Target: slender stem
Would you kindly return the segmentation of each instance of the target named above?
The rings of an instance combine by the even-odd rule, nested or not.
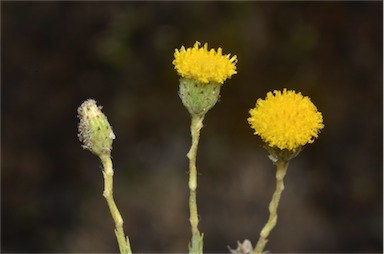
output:
[[[189,200],[190,216],[190,220],[192,233],[192,237],[190,245],[190,253],[196,254],[197,253],[202,253],[202,237],[198,229],[198,216],[196,199],[197,179],[196,159],[198,143],[199,141],[200,131],[203,126],[202,122],[205,116],[192,115],[191,125],[191,129],[192,143],[190,150],[187,155],[189,159],[189,182],[190,196]]]
[[[275,226],[277,222],[277,210],[281,195],[281,194],[284,189],[284,184],[283,180],[287,170],[288,166],[288,161],[279,161],[276,162],[277,169],[276,174],[276,189],[274,193],[271,201],[269,205],[269,209],[270,215],[268,220],[261,232],[260,237],[254,250],[254,254],[259,254],[263,252],[265,246],[268,241],[267,239],[270,233]]]
[[[104,155],[100,157],[103,165],[104,186],[104,190],[103,195],[107,202],[113,219],[115,223],[115,232],[119,247],[121,253],[128,254],[132,253],[128,237],[129,236],[125,237],[123,226],[123,220],[114,200],[113,195],[113,176],[114,172],[113,170],[112,161],[110,155]]]

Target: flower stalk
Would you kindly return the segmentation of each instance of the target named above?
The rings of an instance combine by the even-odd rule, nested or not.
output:
[[[190,193],[189,200],[190,218],[192,237],[189,247],[189,253],[198,254],[203,254],[203,234],[199,233],[198,222],[199,224],[196,199],[197,179],[196,160],[200,131],[203,126],[203,120],[205,115],[218,101],[220,94],[220,89],[225,80],[237,73],[236,70],[237,56],[223,55],[221,48],[208,50],[208,45],[206,42],[202,48],[197,41],[192,48],[185,48],[183,45],[180,49],[175,49],[173,64],[179,75],[181,76],[179,86],[179,95],[183,104],[187,109],[191,116],[191,130],[192,144],[187,156],[189,159],[189,187]]]
[[[78,127],[79,131],[78,137],[83,144],[83,148],[88,150],[99,157],[103,165],[104,189],[103,195],[107,202],[110,212],[115,223],[115,233],[121,254],[132,254],[129,238],[125,236],[123,228],[123,220],[115,202],[113,196],[113,179],[114,171],[111,156],[112,144],[114,139],[116,138],[108,121],[106,116],[101,112],[101,106],[97,106],[95,100],[89,99],[84,102],[78,109],[78,115],[80,122]]]
[[[132,253],[128,236],[126,238],[123,229],[123,220],[120,213],[114,200],[113,193],[113,178],[114,172],[111,159],[110,154],[100,156],[103,166],[104,189],[103,195],[107,202],[110,212],[115,223],[115,233],[119,247],[120,253],[123,254],[132,254]]]
[[[322,114],[317,109],[315,105],[311,102],[310,98],[292,90],[283,89],[282,92],[276,90],[268,93],[266,99],[258,99],[255,107],[249,111],[250,115],[248,122],[255,131],[254,134],[259,135],[265,144],[265,148],[269,151],[269,157],[277,167],[276,176],[276,188],[269,206],[269,219],[261,231],[259,239],[253,252],[255,254],[262,254],[268,240],[268,236],[277,223],[277,211],[281,195],[284,189],[284,179],[288,166],[290,160],[298,155],[302,150],[304,145],[312,143],[318,136],[318,134],[324,127]]]
[[[197,177],[196,158],[199,139],[200,135],[200,131],[203,126],[202,121],[203,123],[204,115],[192,115],[191,124],[191,130],[192,144],[187,156],[189,159],[189,183],[190,195],[189,199],[190,219],[191,229],[192,233],[192,237],[189,248],[190,253],[203,253],[203,234],[200,234],[198,227],[198,217],[196,197],[197,181]]]
[[[275,226],[277,222],[277,211],[281,195],[284,189],[284,177],[286,173],[288,166],[289,161],[284,161],[278,160],[276,163],[277,170],[276,173],[276,188],[271,201],[269,205],[269,214],[270,212],[269,218],[267,222],[260,233],[260,237],[258,241],[254,250],[254,254],[259,254],[263,253],[265,246],[268,241],[268,237],[270,233]]]

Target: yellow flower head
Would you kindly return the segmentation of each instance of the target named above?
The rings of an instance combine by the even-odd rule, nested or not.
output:
[[[299,148],[308,143],[313,143],[314,139],[318,137],[319,130],[324,128],[323,119],[322,115],[311,101],[309,97],[303,95],[292,90],[283,89],[283,92],[279,91],[269,92],[265,100],[258,99],[256,103],[256,107],[249,111],[251,116],[247,119],[250,125],[268,146],[283,149],[292,150]]]
[[[189,48],[185,49],[183,45],[180,50],[176,49],[175,50],[173,63],[180,76],[197,80],[203,83],[214,83],[223,84],[226,79],[237,73],[236,70],[237,56],[230,57],[230,54],[226,55],[222,55],[222,49],[218,48],[217,53],[214,48],[208,51],[208,45],[206,42],[203,47],[199,48],[201,42],[196,42],[193,48]]]

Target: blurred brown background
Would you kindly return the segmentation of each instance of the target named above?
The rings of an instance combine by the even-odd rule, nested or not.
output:
[[[383,252],[383,204],[383,50],[383,6],[381,1],[361,2],[7,2],[1,1],[1,82],[2,86],[1,101],[1,252],[118,252],[112,220],[102,194],[103,184],[100,162],[97,157],[82,149],[77,137],[77,108],[85,99],[93,98],[103,106],[116,134],[113,153],[115,172],[115,198],[125,221],[125,231],[129,234],[134,252],[186,252],[190,236],[188,216],[188,161],[185,155],[190,148],[189,115],[178,97],[178,76],[172,64],[174,49],[193,45],[196,40],[238,56],[238,73],[223,85],[220,102],[207,114],[202,131],[197,162],[199,172],[198,199],[201,231],[205,233],[204,252],[227,252],[227,244],[234,248],[237,240],[249,239],[255,243],[268,215],[268,205],[274,189],[274,168],[260,142],[247,123],[248,110],[269,91],[286,87],[308,95],[324,116],[325,128],[316,142],[308,146],[298,157],[291,161],[281,202],[277,227],[273,230],[267,248],[272,252]]]

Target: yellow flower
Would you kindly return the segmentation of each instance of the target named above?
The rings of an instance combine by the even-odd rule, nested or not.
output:
[[[259,135],[268,146],[272,147],[276,147],[280,149],[294,150],[308,143],[313,143],[314,139],[318,137],[319,130],[324,128],[323,119],[322,115],[311,101],[309,97],[303,95],[292,90],[283,89],[283,92],[279,91],[269,92],[265,100],[258,99],[256,103],[256,107],[249,111],[251,116],[247,119],[252,128],[255,130],[255,134]]]
[[[230,54],[226,55],[222,55],[222,49],[218,48],[217,53],[214,48],[208,51],[208,45],[206,42],[203,47],[199,48],[201,42],[196,42],[193,48],[189,48],[185,49],[183,45],[180,50],[176,49],[175,50],[173,63],[179,75],[185,78],[189,78],[198,80],[203,83],[214,83],[223,84],[226,79],[237,73],[236,70],[237,56],[230,57]]]

